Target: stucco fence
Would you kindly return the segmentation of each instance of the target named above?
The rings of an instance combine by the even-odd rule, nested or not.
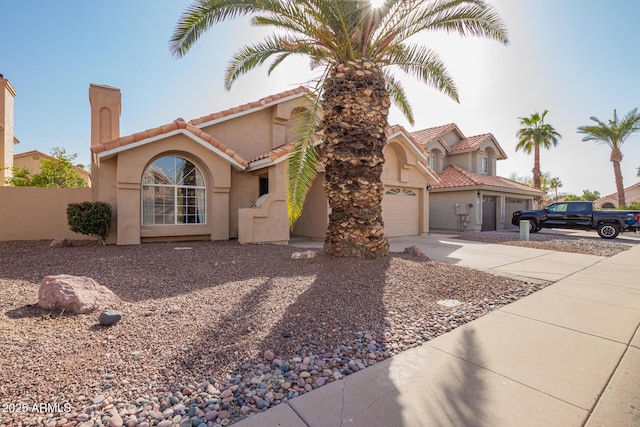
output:
[[[36,240],[53,239],[59,237],[73,239],[89,239],[88,236],[70,232],[66,215],[66,210],[69,203],[91,200],[91,188],[66,189],[50,188],[10,187],[0,187],[0,241],[15,240]]]

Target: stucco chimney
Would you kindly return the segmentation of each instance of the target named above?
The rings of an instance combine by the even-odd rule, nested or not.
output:
[[[89,97],[91,109],[91,146],[119,138],[120,129],[121,101],[121,94],[120,89],[104,85],[90,84],[89,93]]]
[[[104,85],[90,84],[89,93],[89,98],[91,110],[91,146],[119,138],[120,134],[121,96],[120,89]],[[105,201],[106,194],[101,193],[100,172],[101,167],[97,156],[92,156],[91,166],[92,180],[92,199],[95,201],[100,200]]]
[[[4,186],[5,179],[12,177],[13,155],[13,146],[15,141],[17,141],[14,137],[14,99],[16,92],[8,80],[0,74],[0,186]]]

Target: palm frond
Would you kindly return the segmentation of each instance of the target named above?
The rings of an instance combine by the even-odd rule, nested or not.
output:
[[[415,45],[392,45],[388,50],[383,60],[383,64],[396,66],[409,75],[418,79],[424,83],[437,89],[457,102],[459,102],[459,96],[453,79],[448,73],[444,64],[435,52],[423,46]]]
[[[243,1],[233,0],[195,0],[192,4],[187,7],[179,19],[175,29],[170,40],[170,51],[172,55],[179,58],[185,55],[204,33],[216,24],[224,21],[251,14],[258,10],[260,0],[255,1],[247,0]]]
[[[444,31],[448,33],[456,33],[462,36],[471,36],[482,37],[498,41],[506,45],[509,41],[506,28],[502,20],[493,7],[482,0],[437,0],[428,2],[421,2],[411,13],[407,14],[402,26],[403,31],[398,35],[398,40],[404,41],[413,35],[423,31]]]
[[[400,82],[391,73],[387,68],[384,71],[387,88],[387,91],[392,101],[400,110],[412,126],[415,123],[412,109],[408,101],[404,88]]]
[[[233,56],[229,63],[225,72],[225,77],[224,81],[226,90],[229,90],[234,82],[242,75],[255,68],[261,65],[272,55],[284,52],[289,53],[282,43],[282,39],[274,35],[261,42],[243,47],[240,51]]]
[[[315,142],[317,133],[318,115],[320,98],[315,94],[308,94],[305,98],[308,102],[311,108],[304,109],[302,113],[298,118],[299,122],[294,131],[297,137],[295,145],[289,156],[288,175],[289,173],[288,186],[288,196],[287,198],[290,227],[292,228],[302,212],[306,196],[316,176],[319,162],[319,156]]]

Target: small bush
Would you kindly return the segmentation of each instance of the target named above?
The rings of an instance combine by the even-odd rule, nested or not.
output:
[[[92,235],[97,236],[102,244],[110,232],[112,216],[112,210],[111,205],[105,202],[92,202],[87,201],[79,203],[70,203],[67,208],[67,217],[70,230],[74,232],[86,235]]]

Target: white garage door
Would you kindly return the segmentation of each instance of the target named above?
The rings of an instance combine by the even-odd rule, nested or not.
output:
[[[419,199],[417,189],[395,188],[387,188],[383,197],[382,210],[383,219],[385,224],[385,231],[389,237],[406,236],[419,235]]]

